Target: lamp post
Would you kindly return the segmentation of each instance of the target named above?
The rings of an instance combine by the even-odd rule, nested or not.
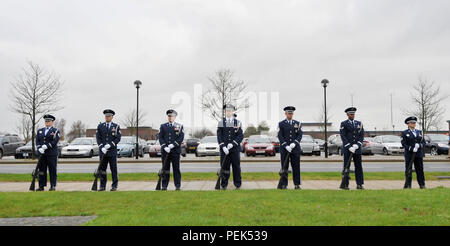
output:
[[[137,79],[134,83],[135,86],[137,90],[137,99],[136,116],[136,145],[135,158],[138,159],[139,157],[139,120],[139,90],[142,84],[142,82],[138,80]]]
[[[324,146],[325,154],[325,158],[328,158],[328,144],[327,127],[327,111],[326,94],[326,89],[329,83],[330,82],[326,79],[322,79],[321,83],[324,89],[324,131],[325,141]]]

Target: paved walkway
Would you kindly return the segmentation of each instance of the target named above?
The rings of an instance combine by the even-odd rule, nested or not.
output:
[[[315,190],[337,190],[341,181],[337,180],[308,180],[303,182],[302,189]],[[123,181],[119,183],[119,191],[153,191],[156,186],[156,182],[133,181]],[[405,181],[397,180],[379,180],[369,181],[371,180],[365,182],[365,188],[373,190],[390,189],[402,189]],[[57,191],[90,191],[93,182],[60,182],[57,187]],[[216,181],[187,181],[182,183],[182,190],[200,190],[205,191],[214,189]],[[0,182],[0,192],[27,192],[30,184],[29,182]],[[274,189],[277,187],[278,181],[247,181],[242,184],[242,189],[252,190],[263,189]],[[450,180],[444,180],[440,181],[426,181],[427,188],[444,187],[450,188]],[[354,190],[357,186],[352,179],[349,187]],[[169,190],[174,190],[173,182],[169,186]],[[413,182],[413,188],[418,188],[417,182]],[[288,188],[292,189],[293,187],[291,179]],[[234,185],[230,184],[228,189],[234,189]]]
[[[0,218],[0,226],[76,226],[81,225],[87,222],[96,218],[98,216],[61,216],[57,217],[38,217],[16,218]]]

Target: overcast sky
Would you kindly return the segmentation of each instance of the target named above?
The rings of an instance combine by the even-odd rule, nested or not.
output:
[[[323,92],[320,82],[323,78],[329,78],[328,99],[333,123],[337,124],[346,118],[343,110],[351,104],[350,95],[354,93],[354,104],[358,109],[357,118],[363,121],[366,129],[390,129],[390,93],[394,94],[394,122],[398,129],[404,127],[404,110],[410,108],[412,87],[421,75],[440,84],[442,93],[450,93],[450,0],[435,0],[317,1],[260,0],[248,1],[172,1],[168,0],[156,1],[84,1],[2,0],[0,15],[0,131],[14,132],[20,116],[8,110],[10,84],[29,60],[61,75],[65,82],[63,110],[53,113],[57,117],[66,119],[69,124],[79,119],[94,128],[103,117],[102,110],[109,107],[117,111],[116,121],[135,105],[135,91],[133,81],[137,79],[143,81],[141,106],[148,114],[145,125],[157,126],[165,120],[165,110],[178,106],[171,104],[175,92],[183,92],[194,96],[194,84],[208,85],[207,78],[220,68],[233,69],[237,78],[246,81],[250,92],[279,92],[279,105],[278,120],[282,119],[282,106],[293,105],[298,108],[295,118],[308,123],[318,119]],[[445,121],[450,119],[450,109],[443,116],[442,129],[448,128]],[[450,99],[446,99],[444,106],[450,105]]]

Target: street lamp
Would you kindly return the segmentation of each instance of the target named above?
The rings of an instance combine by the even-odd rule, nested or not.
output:
[[[325,158],[328,158],[328,147],[327,124],[327,111],[326,94],[326,89],[329,83],[330,82],[326,79],[323,79],[321,82],[322,85],[324,89],[324,129],[325,141],[324,146],[325,154]]]
[[[139,118],[139,90],[142,84],[142,82],[138,80],[137,79],[134,83],[135,86],[137,90],[137,99],[136,116],[136,145],[135,158],[138,159],[139,155]]]

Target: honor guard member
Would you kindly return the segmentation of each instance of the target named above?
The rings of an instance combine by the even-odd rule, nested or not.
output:
[[[173,170],[174,176],[174,182],[176,190],[181,190],[180,154],[181,156],[181,146],[184,139],[184,131],[183,126],[175,121],[177,114],[175,110],[171,109],[166,112],[168,118],[168,122],[161,125],[158,137],[162,150],[162,167],[163,173],[162,186],[162,190],[167,190],[170,178],[170,163],[172,163]],[[167,163],[163,163],[166,159],[167,155]]]
[[[118,187],[117,157],[118,152],[117,145],[121,139],[121,133],[120,126],[112,121],[115,113],[112,109],[107,109],[102,112],[105,116],[105,122],[98,125],[96,134],[96,138],[100,151],[99,153],[101,162],[100,171],[101,169],[101,180],[100,187],[99,191],[105,191],[106,187],[107,179],[107,167],[109,162],[110,169],[112,174],[112,186],[111,191],[116,191]]]
[[[340,126],[340,135],[343,143],[344,165],[349,162],[350,153],[354,154],[353,155],[353,159],[355,167],[355,172],[357,187],[357,189],[364,189],[364,183],[362,163],[362,146],[364,139],[364,130],[363,126],[361,122],[354,119],[355,117],[355,112],[358,110],[354,107],[351,107],[344,110],[348,117],[348,119],[342,122]],[[349,190],[348,186],[341,189]]]
[[[417,178],[418,183],[421,189],[425,189],[425,179],[423,167],[423,148],[426,143],[424,139],[422,131],[415,129],[416,125],[417,119],[416,117],[408,117],[404,123],[408,125],[408,129],[402,132],[401,137],[402,138],[401,143],[405,150],[404,152],[406,169],[405,174],[407,173],[409,164],[412,161],[414,162],[414,168],[416,172]],[[409,189],[411,188],[412,178],[408,178],[408,174],[406,180],[404,188]],[[416,157],[412,160],[413,156],[414,152]]]
[[[300,162],[301,148],[300,143],[302,139],[303,133],[300,122],[293,119],[294,112],[296,108],[292,106],[288,106],[284,108],[286,119],[280,122],[278,126],[278,137],[280,144],[281,167],[283,168],[283,165],[287,156],[289,155],[291,165],[293,174],[293,181],[296,189],[300,189],[301,181],[300,166]],[[287,179],[286,181],[285,179],[281,189],[286,189],[288,185]]]
[[[59,130],[53,127],[55,117],[48,114],[43,116],[45,123],[45,127],[38,130],[36,138],[36,145],[40,156],[39,179],[39,187],[36,191],[43,191],[45,186],[47,186],[47,169],[48,167],[50,178],[50,187],[49,191],[55,191],[57,182],[57,172],[58,150],[58,143],[60,139],[60,134]]]
[[[225,118],[221,121],[218,122],[217,136],[219,145],[220,153],[221,158],[220,159],[223,164],[224,175],[222,180],[221,187],[224,191],[227,188],[230,175],[230,166],[232,166],[233,172],[233,182],[236,189],[240,189],[242,182],[241,176],[240,159],[241,147],[240,145],[243,139],[243,134],[241,122],[234,117],[235,106],[230,104],[226,104],[223,108],[225,112]]]

